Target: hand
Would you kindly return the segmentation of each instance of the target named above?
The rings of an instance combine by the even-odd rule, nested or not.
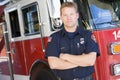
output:
[[[61,53],[60,56],[61,59],[66,60],[67,60],[67,58],[69,54],[65,53]]]

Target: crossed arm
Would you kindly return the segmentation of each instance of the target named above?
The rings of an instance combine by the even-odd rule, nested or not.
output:
[[[66,53],[67,54],[63,53],[65,54],[61,53],[59,57],[55,57],[51,56],[48,57],[48,61],[51,68],[52,69],[56,69],[63,70],[72,68],[80,66],[84,67],[87,66],[93,66],[95,62],[96,58],[96,54],[98,53],[95,52],[89,52],[91,53],[80,55],[73,55]]]

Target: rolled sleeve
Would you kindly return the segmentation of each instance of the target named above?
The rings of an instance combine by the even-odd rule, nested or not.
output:
[[[86,48],[85,53],[93,52],[97,52],[97,56],[101,55],[100,54],[97,42],[96,42],[91,38],[92,34],[93,33],[89,31],[86,35]]]
[[[59,37],[55,34],[54,34],[50,36],[51,40],[49,41],[46,49],[45,56],[46,58],[50,56],[60,57],[59,56],[59,39],[56,37]]]

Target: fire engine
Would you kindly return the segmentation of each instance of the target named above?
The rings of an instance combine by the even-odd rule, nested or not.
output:
[[[36,80],[36,77],[39,77],[39,79],[44,80],[57,80],[49,66],[47,62],[47,59],[44,57],[45,53],[46,45],[47,47],[48,38],[51,34],[61,29],[62,27],[61,28],[62,23],[60,19],[60,13],[59,11],[61,4],[67,1],[73,1],[77,3],[80,17],[78,21],[80,26],[84,26],[83,28],[87,29],[92,31],[96,38],[96,41],[98,44],[100,52],[100,56],[98,57],[97,58],[95,65],[95,71],[93,75],[95,80],[120,80],[120,0],[53,0],[19,0],[11,2],[7,5],[7,6],[4,11],[5,13],[5,22],[6,23],[2,24],[4,32],[4,36],[6,48],[6,55],[1,55],[0,53],[0,80]]]

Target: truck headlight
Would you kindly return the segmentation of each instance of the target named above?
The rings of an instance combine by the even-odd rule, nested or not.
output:
[[[116,43],[112,43],[110,47],[110,50],[112,54],[120,54],[120,42],[114,42]]]
[[[113,72],[115,76],[116,76],[120,75],[120,64],[115,64],[113,67]]]

